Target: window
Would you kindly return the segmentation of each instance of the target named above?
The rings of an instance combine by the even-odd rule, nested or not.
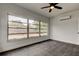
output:
[[[29,20],[29,37],[35,37],[39,36],[39,21],[33,20]]]
[[[14,16],[12,15],[8,15],[8,40],[20,39],[25,38],[35,37],[46,36],[48,35],[48,23],[47,23],[40,21],[28,19],[23,18]]]
[[[18,39],[27,38],[27,19],[25,19],[23,18],[10,15],[8,15],[8,31],[9,29],[8,34],[8,39],[10,40],[14,39]]]
[[[40,25],[40,36],[44,36],[48,35],[48,23],[42,22],[41,20]]]

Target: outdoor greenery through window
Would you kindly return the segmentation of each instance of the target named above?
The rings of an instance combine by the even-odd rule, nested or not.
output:
[[[43,22],[41,21],[42,22],[35,20],[27,19],[19,17],[14,16],[12,15],[8,15],[8,40],[19,39],[27,38],[34,37],[46,36],[48,32],[48,23]]]

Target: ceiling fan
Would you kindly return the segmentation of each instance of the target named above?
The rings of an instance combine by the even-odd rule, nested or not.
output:
[[[49,14],[51,12],[53,8],[59,9],[63,9],[61,8],[63,7],[55,6],[60,3],[49,3],[49,6],[42,7],[41,9],[48,8],[49,8]]]

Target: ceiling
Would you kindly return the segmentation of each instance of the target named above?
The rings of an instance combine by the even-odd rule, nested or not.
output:
[[[38,13],[47,17],[52,17],[60,14],[63,13],[75,10],[79,9],[79,3],[59,3],[58,6],[64,7],[62,8],[64,9],[60,10],[54,8],[50,14],[48,11],[50,9],[46,8],[48,9],[41,9],[41,7],[48,6],[50,4],[46,3],[16,3],[16,4],[29,10],[34,12]]]

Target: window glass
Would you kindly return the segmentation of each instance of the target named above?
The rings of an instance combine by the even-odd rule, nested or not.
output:
[[[39,36],[39,21],[33,20],[29,20],[29,37],[34,37]]]
[[[41,20],[40,25],[40,34],[41,36],[45,36],[48,35],[48,23],[42,22]]]
[[[14,39],[18,39],[27,38],[27,19],[25,19],[23,18],[10,15],[8,15],[8,39],[10,40]]]

